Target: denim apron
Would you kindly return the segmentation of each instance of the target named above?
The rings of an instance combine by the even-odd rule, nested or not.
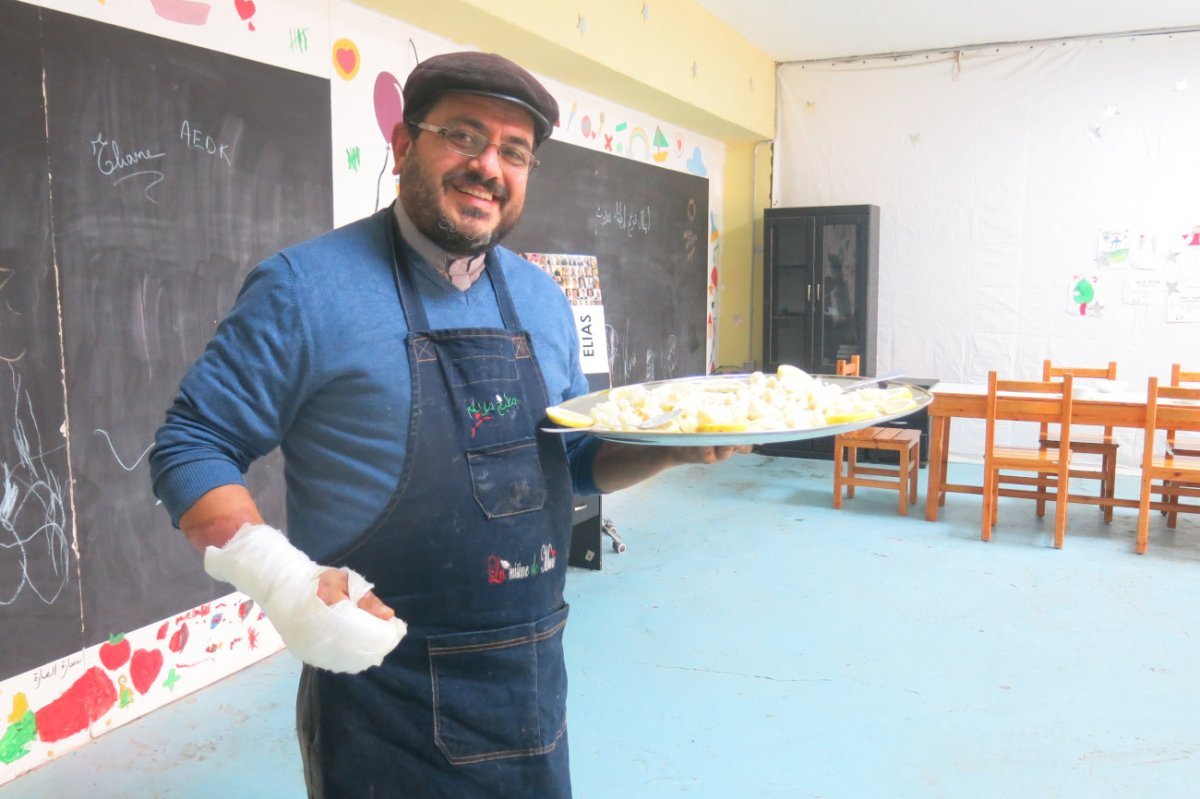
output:
[[[298,731],[310,796],[328,799],[513,797],[551,799],[570,796],[565,706],[567,685],[561,638],[569,610],[563,598],[571,524],[571,484],[562,441],[537,430],[549,401],[527,332],[523,332],[496,254],[488,253],[485,273],[491,280],[505,327],[430,330],[393,218],[390,223],[394,273],[409,332],[406,339],[412,387],[412,406],[403,474],[383,513],[335,563],[353,568],[375,584],[374,592],[408,624],[408,634],[381,666],[350,676],[304,666],[298,694]]]

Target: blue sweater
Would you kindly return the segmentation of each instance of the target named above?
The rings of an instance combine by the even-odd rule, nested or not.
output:
[[[407,327],[394,283],[388,233],[392,211],[386,210],[286,250],[262,262],[248,277],[229,316],[222,321],[204,353],[187,372],[149,458],[154,488],[174,522],[204,493],[223,484],[245,484],[243,475],[252,461],[281,446],[285,461],[287,531],[293,543],[318,560],[351,542],[378,515],[395,489],[404,465],[410,406],[410,373],[405,341]],[[578,340],[569,303],[553,279],[509,250],[495,248],[524,329],[529,332],[551,405],[589,391],[579,360]],[[408,253],[431,328],[503,327],[491,282],[485,275],[462,293],[408,248]],[[574,436],[566,443],[576,494],[598,494],[590,469],[599,441]]]

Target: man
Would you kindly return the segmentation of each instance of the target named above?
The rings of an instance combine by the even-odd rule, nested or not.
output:
[[[404,89],[405,117],[392,134],[400,200],[391,208],[277,254],[257,266],[203,356],[188,370],[151,455],[155,492],[205,559],[205,570],[258,600],[290,649],[305,662],[297,703],[299,734],[309,792],[313,797],[569,797],[562,631],[568,611],[562,597],[573,495],[621,489],[675,464],[724,460],[733,449],[628,447],[581,436],[568,440],[538,432],[546,407],[587,392],[570,307],[554,280],[497,244],[519,219],[536,150],[559,118],[556,101],[528,72],[498,55],[455,53],[430,58],[413,70]],[[288,536],[265,524],[241,477],[250,462],[280,445],[286,462]]]

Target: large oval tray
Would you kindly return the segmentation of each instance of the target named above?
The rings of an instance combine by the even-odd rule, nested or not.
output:
[[[717,446],[762,444],[827,437],[861,429],[910,415],[929,405],[934,397],[929,390],[906,383],[903,378],[896,378],[881,385],[908,387],[914,397],[914,405],[895,413],[841,424],[799,429],[765,431],[701,433],[666,432],[653,430],[637,431],[613,431],[590,428],[543,428],[557,433],[577,432],[586,433],[602,439],[625,443],[658,446]],[[612,389],[604,389],[563,402],[558,407],[589,415],[593,407],[607,400]],[[747,382],[749,375],[714,375],[648,382],[640,385],[648,390],[669,384],[742,381]],[[856,382],[861,378],[830,375],[812,375],[826,382],[846,385]]]

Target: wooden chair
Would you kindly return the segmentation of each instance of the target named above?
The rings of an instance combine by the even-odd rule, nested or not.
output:
[[[1073,430],[1070,444],[1073,454],[1100,455],[1099,469],[1080,468],[1078,464],[1071,470],[1070,477],[1097,480],[1100,484],[1100,496],[1111,499],[1114,495],[1115,489],[1118,444],[1114,437],[1114,427],[1105,426],[1102,433],[1083,433]],[[1111,362],[1104,368],[1089,368],[1054,366],[1050,360],[1044,360],[1042,381],[1049,381],[1069,374],[1074,378],[1093,378],[1115,380],[1117,376],[1117,362]],[[1057,448],[1060,444],[1058,431],[1051,428],[1050,423],[1043,422],[1040,427],[1039,444],[1046,449]],[[1100,506],[1106,522],[1111,522],[1113,515],[1113,505]],[[1037,517],[1045,516],[1045,501],[1040,499],[1037,504]]]
[[[897,490],[899,494],[898,513],[906,516],[909,504],[916,503],[920,461],[919,452],[920,430],[880,427],[869,427],[860,430],[838,435],[835,439],[834,452],[834,492],[833,507],[840,510],[844,489],[846,497],[853,499],[856,487],[870,487]],[[867,466],[858,463],[858,452],[860,450],[893,451],[897,453],[898,464],[895,468],[879,464]],[[837,375],[859,376],[859,355],[854,355],[849,361],[841,360],[837,361]]]
[[[1152,508],[1167,512],[1167,528],[1175,528],[1178,512],[1200,513],[1200,503],[1185,503],[1184,499],[1200,499],[1200,457],[1181,456],[1177,452],[1165,451],[1162,456],[1156,455],[1156,432],[1160,430],[1172,431],[1176,429],[1200,429],[1200,388],[1173,386],[1159,386],[1156,376],[1148,380],[1147,404],[1136,549],[1138,554],[1144,554],[1147,548],[1150,512]],[[1151,499],[1155,493],[1163,498],[1156,502]],[[1183,402],[1176,405],[1172,400]]]
[[[1200,438],[1177,438],[1175,430],[1168,430],[1166,439],[1167,445],[1167,453],[1181,456],[1200,457]],[[1172,364],[1171,381],[1171,387],[1188,387],[1194,384],[1200,386],[1200,371],[1184,371],[1179,363]]]
[[[1033,489],[1005,489],[1004,495],[1056,502],[1054,546],[1062,549],[1067,519],[1071,449],[1071,416],[1073,376],[1065,373],[1060,381],[1035,381],[1001,380],[993,370],[988,376],[984,460],[983,509],[981,524],[981,539],[988,542],[996,521],[1002,471],[1035,472],[1033,477],[1009,475],[1003,477],[1003,483],[1027,485]],[[997,447],[995,441],[998,420],[1015,420],[1031,422],[1049,421],[1059,424],[1059,448],[1040,447],[1035,448]]]

